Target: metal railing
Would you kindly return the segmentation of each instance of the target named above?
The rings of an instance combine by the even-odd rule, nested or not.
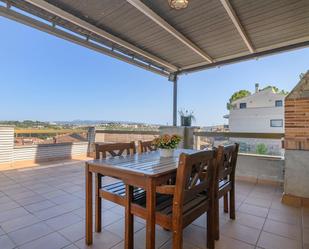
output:
[[[139,129],[133,130],[122,130],[114,129],[116,130],[110,129],[98,129],[97,128],[96,133],[107,134],[120,134],[143,135],[159,135],[160,133],[160,131],[158,130],[137,130]]]
[[[194,137],[194,148],[200,149],[212,147],[233,142],[236,142],[240,144],[240,153],[246,154],[257,155],[261,155],[276,156],[283,157],[284,153],[284,133],[255,133],[233,132],[213,132],[201,131],[197,131],[193,133]]]
[[[193,133],[195,136],[216,137],[224,137],[243,138],[249,138],[268,139],[280,139],[284,138],[284,133],[253,133],[235,132],[209,132],[201,131],[197,131]]]
[[[108,142],[106,143],[113,142],[128,142],[142,140],[146,141],[147,140],[151,140],[153,139],[160,134],[159,130],[154,130],[134,129],[96,129],[95,140],[97,142]]]
[[[19,134],[59,134],[74,133],[78,133],[87,132],[86,130],[78,129],[43,129],[15,129],[14,133],[18,135]]]

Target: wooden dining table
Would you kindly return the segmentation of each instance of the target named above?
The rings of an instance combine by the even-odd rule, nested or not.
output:
[[[155,226],[156,190],[156,186],[165,184],[177,171],[179,156],[182,153],[190,154],[196,152],[196,150],[180,149],[176,150],[173,157],[160,157],[159,151],[147,152],[147,153],[110,158],[87,161],[85,169],[86,173],[86,244],[90,246],[93,242],[93,213],[92,209],[93,201],[93,174],[95,173],[119,179],[128,185],[142,188],[146,190],[146,207],[147,211],[146,228],[146,249],[155,249]]]

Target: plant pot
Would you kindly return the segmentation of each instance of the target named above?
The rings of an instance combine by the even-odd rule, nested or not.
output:
[[[159,151],[160,153],[160,157],[173,157],[174,155],[174,149],[161,149],[160,147]]]
[[[190,116],[181,116],[181,126],[191,126],[192,121],[192,117]]]

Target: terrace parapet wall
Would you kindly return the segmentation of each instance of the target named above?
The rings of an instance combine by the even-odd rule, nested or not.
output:
[[[300,81],[286,98],[285,103],[285,160],[286,158],[285,167],[284,193],[283,202],[290,204],[304,205],[309,206],[309,130],[309,70],[301,79]]]

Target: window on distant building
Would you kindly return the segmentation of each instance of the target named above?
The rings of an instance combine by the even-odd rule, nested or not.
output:
[[[276,100],[275,102],[275,106],[278,107],[282,107],[283,105],[283,101],[281,100]]]
[[[240,103],[240,109],[245,109],[247,107],[246,103]]]
[[[270,126],[273,127],[283,127],[283,120],[281,119],[272,119],[274,120],[270,120]]]

